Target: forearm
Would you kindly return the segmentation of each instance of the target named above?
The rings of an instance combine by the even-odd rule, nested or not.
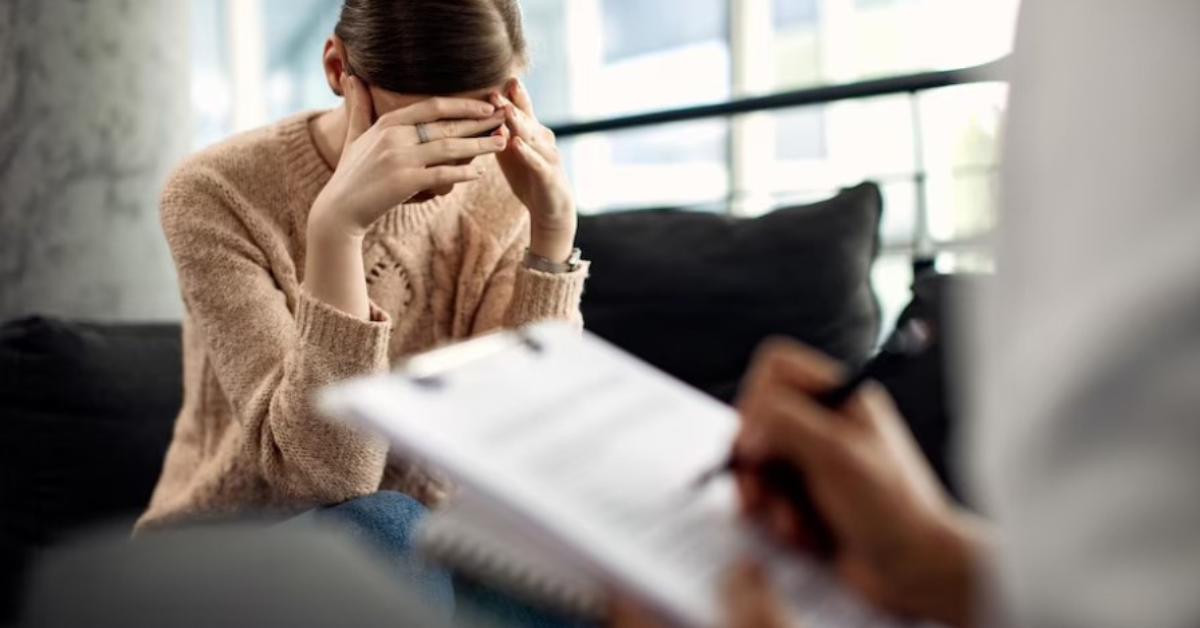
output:
[[[320,220],[311,220],[309,226],[304,285],[311,296],[335,308],[362,320],[370,320],[370,304],[366,283],[362,254],[363,241],[361,237],[340,233],[337,229],[328,228]]]
[[[573,212],[568,219],[562,224],[552,227],[541,227],[537,225],[532,226],[530,232],[530,251],[536,255],[555,262],[566,262],[575,247],[575,239],[577,227],[577,222]]]

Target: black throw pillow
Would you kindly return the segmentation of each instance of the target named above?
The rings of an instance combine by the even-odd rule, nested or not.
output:
[[[694,386],[726,401],[732,400],[755,347],[767,336],[779,334],[794,337],[847,363],[856,364],[868,358],[878,338],[880,310],[870,286],[870,270],[878,249],[877,233],[883,204],[877,185],[866,182],[817,204],[779,209],[760,217],[748,219],[670,209],[642,210],[581,217],[578,243],[594,267],[582,302],[585,325],[591,331]]]

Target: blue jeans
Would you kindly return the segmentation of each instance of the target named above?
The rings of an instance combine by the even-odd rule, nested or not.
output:
[[[486,586],[422,561],[414,550],[416,526],[429,513],[422,504],[408,496],[395,491],[382,491],[335,505],[321,508],[301,516],[342,529],[349,536],[374,549],[406,586],[410,587],[433,607],[448,616],[481,619],[498,628],[562,628],[578,625],[530,607]]]

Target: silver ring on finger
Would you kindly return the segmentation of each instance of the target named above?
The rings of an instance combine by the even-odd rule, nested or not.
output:
[[[431,139],[428,132],[427,125],[424,123],[419,123],[415,125],[415,127],[420,144],[424,144],[429,143]]]

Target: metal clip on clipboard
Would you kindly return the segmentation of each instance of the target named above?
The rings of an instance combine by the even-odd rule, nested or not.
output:
[[[446,375],[469,364],[493,357],[513,349],[523,347],[527,350],[540,355],[544,350],[543,344],[526,329],[518,329],[493,333],[414,356],[403,362],[397,372],[420,386],[427,388],[437,388],[441,386]]]

